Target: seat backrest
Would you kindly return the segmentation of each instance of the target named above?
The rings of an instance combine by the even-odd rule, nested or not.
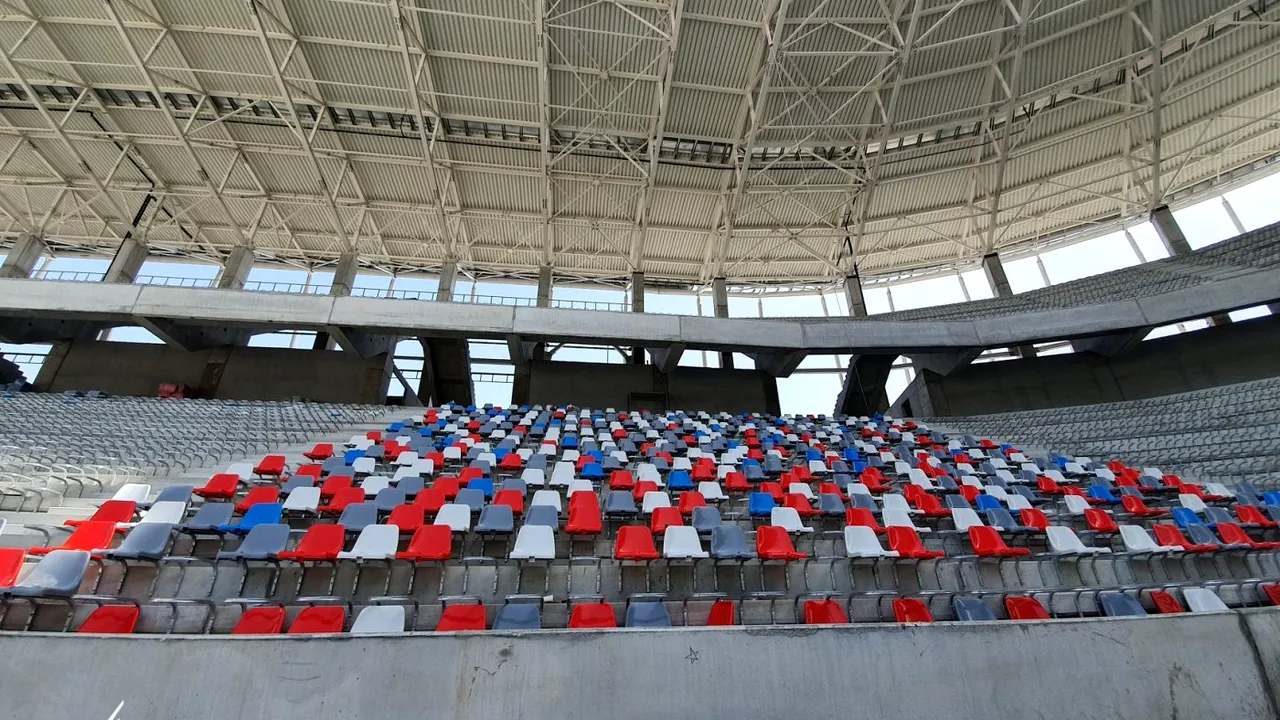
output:
[[[1158,551],[1159,547],[1151,537],[1145,528],[1139,526],[1126,524],[1119,526],[1120,535],[1126,550],[1130,552],[1147,552]]]
[[[71,596],[77,592],[83,579],[90,560],[90,553],[86,551],[72,550],[54,550],[47,554],[27,575],[14,585],[10,592],[16,595],[28,595]]]
[[[139,503],[145,502],[151,490],[151,485],[143,483],[126,483],[119,488],[114,494],[112,500],[124,500]],[[248,475],[242,475],[242,477],[248,477]],[[251,466],[250,467],[249,474],[251,474]],[[229,468],[227,472],[232,472]]]
[[[273,558],[287,546],[290,530],[288,524],[278,523],[262,523],[254,526],[245,537],[237,549],[232,553],[237,557],[248,559],[268,559]]]
[[[339,518],[338,523],[344,526],[348,532],[361,532],[366,526],[377,523],[377,507],[375,503],[371,502],[360,502],[347,505],[342,512]]]
[[[546,526],[554,530],[559,527],[559,513],[556,507],[546,505],[530,506],[524,514],[523,526]]]
[[[687,526],[669,526],[664,530],[663,539],[663,556],[667,558],[692,558],[707,557],[707,552],[701,547],[701,541],[695,528]]]
[[[723,524],[713,528],[711,536],[711,555],[716,558],[733,559],[746,559],[753,558],[757,555],[748,544],[746,537],[741,528],[734,524]]]
[[[595,603],[581,603],[573,605],[570,615],[569,628],[574,629],[605,628],[613,628],[617,627],[616,615],[612,606],[603,602]]]
[[[1102,611],[1107,617],[1132,616],[1144,616],[1148,614],[1136,598],[1123,593],[1112,592],[1101,594],[1099,600]]]
[[[313,510],[319,505],[321,497],[321,488],[308,485],[294,488],[289,494],[283,505],[284,511],[308,511]]]
[[[627,606],[625,627],[671,627],[671,621],[665,605],[660,602],[634,602]]]
[[[369,524],[362,529],[351,551],[340,554],[344,557],[363,559],[388,559],[395,556],[399,541],[399,528],[391,525]]]
[[[771,513],[771,525],[784,528],[789,532],[800,532],[806,529],[796,509],[792,507],[775,507]]]
[[[850,557],[871,557],[896,556],[896,552],[886,550],[882,547],[874,529],[868,526],[854,525],[848,525],[844,528],[843,533],[846,555]]]
[[[466,532],[470,530],[471,524],[471,508],[466,505],[455,503],[449,503],[442,507],[435,520],[435,525],[449,525],[455,532]]]
[[[512,507],[505,505],[489,505],[484,507],[475,528],[475,532],[514,532],[514,513]]]
[[[1006,596],[1005,601],[1006,610],[1011,620],[1045,620],[1050,619],[1050,615],[1044,607],[1036,598],[1029,596]]]
[[[136,605],[104,605],[97,608],[88,616],[77,630],[76,633],[105,634],[131,634],[136,628],[140,614],[140,607]]]
[[[952,510],[952,520],[957,531],[965,532],[974,527],[979,527],[984,525],[981,519],[974,510],[967,508],[957,508]]]
[[[236,635],[279,634],[283,630],[286,614],[285,608],[281,606],[269,606],[267,607],[252,607],[245,610],[240,617],[230,634]]]
[[[1173,518],[1178,525],[1185,529],[1193,525],[1202,524],[1201,520],[1195,512],[1185,507],[1173,507],[1171,510]]]
[[[972,598],[956,597],[953,601],[953,610],[958,621],[995,621],[996,617],[988,605],[980,599]]]
[[[514,559],[554,560],[556,554],[555,549],[555,540],[553,528],[545,525],[530,525],[526,523],[517,534],[515,544],[511,554]]]
[[[484,631],[486,622],[486,614],[484,605],[478,604],[452,604],[444,607],[439,621],[436,628],[438,632],[457,631]]]
[[[341,633],[344,629],[346,618],[346,609],[341,606],[311,606],[303,609],[294,620],[289,629],[287,634],[320,634]]]
[[[1193,543],[1202,545],[1217,546],[1221,544],[1218,539],[1206,525],[1202,524],[1196,524],[1187,526],[1186,531],[1188,536]]]
[[[558,513],[562,508],[562,502],[560,493],[554,490],[540,490],[535,492],[530,504],[531,508],[538,506],[547,506],[554,507]]]
[[[806,600],[804,604],[804,624],[847,624],[849,620],[844,608],[836,601],[832,599]]]
[[[22,569],[26,556],[25,550],[18,548],[0,548],[0,588],[10,587],[15,583]],[[4,525],[0,524],[0,532]]]
[[[1049,526],[1046,531],[1050,551],[1062,553],[1081,553],[1087,550],[1072,528],[1061,526]]]
[[[170,523],[155,522],[139,524],[129,531],[119,547],[111,554],[122,556],[158,559],[164,556],[174,525]]]
[[[359,612],[350,630],[351,635],[390,633],[398,634],[405,632],[406,608],[400,605],[376,605],[366,607]]]
[[[722,524],[722,518],[718,508],[707,506],[693,508],[691,524],[696,531],[700,533],[710,533],[716,527]]]
[[[538,605],[531,603],[509,603],[501,606],[495,615],[492,626],[492,630],[536,630],[541,629],[541,613]]]
[[[898,598],[893,600],[892,606],[896,622],[910,623],[933,622],[934,619],[927,605],[919,599],[911,598]]]

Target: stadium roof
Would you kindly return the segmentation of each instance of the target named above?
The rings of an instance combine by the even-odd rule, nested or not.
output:
[[[638,270],[652,283],[699,284],[721,275],[738,284],[809,283],[841,279],[855,262],[867,276],[951,263],[1109,218],[1140,216],[1167,196],[1277,152],[1278,4],[1213,0],[228,0],[7,0],[0,5],[0,205],[11,232],[40,232],[58,250],[108,253],[134,225],[158,254],[217,259],[237,245],[251,244],[260,256],[315,268],[355,249],[364,263],[387,270],[434,268],[450,257],[475,278],[530,277],[546,263],[562,278],[622,282]]]

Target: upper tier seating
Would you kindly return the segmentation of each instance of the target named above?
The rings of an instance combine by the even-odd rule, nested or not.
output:
[[[1245,481],[1260,484],[1280,482],[1280,446],[1274,440],[1280,433],[1280,377],[1172,395],[1124,402],[973,416],[953,416],[928,420],[955,432],[986,434],[994,437],[1015,438],[1030,446],[1091,457],[1121,457],[1137,466],[1156,466],[1169,473],[1227,483]]]
[[[408,418],[398,410],[371,432],[357,426],[366,408],[319,432],[302,432],[262,444],[247,460],[133,488],[80,527],[37,527],[30,514],[7,514],[0,545],[12,547],[0,564],[1,628],[122,632],[293,633],[520,630],[572,627],[657,627],[716,624],[977,621],[1153,614],[1175,607],[1208,612],[1280,601],[1275,547],[1280,543],[1280,498],[1249,482],[1230,487],[1110,456],[1051,454],[890,418],[813,418],[678,412],[658,413],[535,407],[514,409],[441,407]],[[116,425],[122,442],[138,442],[156,428]],[[199,496],[216,474],[227,491]],[[270,433],[262,428],[246,433],[246,444]]]
[[[351,405],[197,400],[172,401],[149,398],[89,398],[69,394],[0,393],[0,509],[36,508],[56,502],[62,495],[77,497],[111,488],[138,478],[175,475],[193,469],[254,455],[260,457],[276,445],[296,443],[349,424],[365,422],[386,413],[384,408]]]

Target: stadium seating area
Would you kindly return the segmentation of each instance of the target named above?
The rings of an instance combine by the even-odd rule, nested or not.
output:
[[[876,314],[862,319],[881,321],[960,321],[1047,310],[1076,308],[1081,306],[1136,299],[1194,287],[1253,271],[1273,269],[1280,264],[1280,223],[1246,233],[1235,238],[1179,257],[1160,260],[1010,296]],[[810,323],[821,319],[807,318],[774,318],[778,320],[803,320]],[[848,317],[831,317],[832,322],[846,322]]]
[[[1169,472],[1208,481],[1228,483],[1247,482],[1270,486],[1280,481],[1280,448],[1274,440],[1280,433],[1280,377],[1179,394],[1125,402],[975,416],[953,416],[929,421],[961,433],[989,433],[998,437],[1017,438],[1026,445],[1095,457],[1121,457],[1138,465],[1157,464]]]
[[[53,395],[30,393],[0,393],[0,510],[32,510],[61,504],[66,498],[108,493],[123,483],[154,477],[179,475],[187,471],[257,454],[356,422],[364,422],[385,413],[385,408],[348,405],[296,404],[188,400],[178,403],[146,398],[103,398],[93,391],[84,396],[76,393]]]
[[[250,460],[143,484],[130,475],[82,489],[97,505],[55,527],[35,522],[54,513],[0,513],[0,628],[90,632],[287,633],[501,630],[749,624],[966,621],[1136,615],[1280,604],[1275,548],[1280,548],[1280,494],[1244,481],[1231,487],[1106,454],[1033,453],[981,436],[888,418],[779,417],[680,412],[658,414],[569,408],[429,408],[412,417],[384,408],[73,399],[28,396],[9,408],[29,412],[26,428],[43,446],[10,448],[11,459],[70,455],[83,464],[112,452],[138,470],[134,457],[164,458],[146,467],[155,475],[220,455],[254,452]],[[19,433],[6,412],[6,438]]]

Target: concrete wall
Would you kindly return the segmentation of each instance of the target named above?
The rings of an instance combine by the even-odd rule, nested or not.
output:
[[[157,344],[75,341],[56,346],[35,384],[39,390],[53,392],[97,389],[116,395],[154,396],[161,383],[179,383],[203,389],[203,396],[226,399],[279,399],[297,396],[323,402],[377,404],[384,400],[388,380],[385,353],[366,360],[349,353],[275,348],[237,347],[188,352]]]
[[[680,367],[665,375],[652,366],[564,362],[533,360],[529,368],[529,403],[573,404],[594,407],[632,408],[632,394],[666,395],[668,409],[677,408],[732,412],[777,410],[776,380],[760,371]],[[653,408],[656,402],[636,400],[638,404]]]
[[[1003,718],[1156,720],[1171,718],[1272,719],[1277,716],[1272,681],[1280,649],[1280,611],[1271,610],[1129,619],[938,624],[930,626],[758,627],[653,630],[557,631],[381,637],[135,637],[5,633],[0,642],[0,716],[16,718],[107,718],[123,700],[120,718],[256,719],[305,718],[506,718],[580,720],[680,717],[719,718]]]
[[[1108,358],[1087,352],[965,366],[945,376],[923,370],[895,403],[896,411],[917,416],[968,415],[1090,404],[1147,398],[1266,378],[1280,375],[1280,317],[1270,316],[1182,335],[1141,342],[1133,351]],[[910,414],[903,402],[909,402]]]

